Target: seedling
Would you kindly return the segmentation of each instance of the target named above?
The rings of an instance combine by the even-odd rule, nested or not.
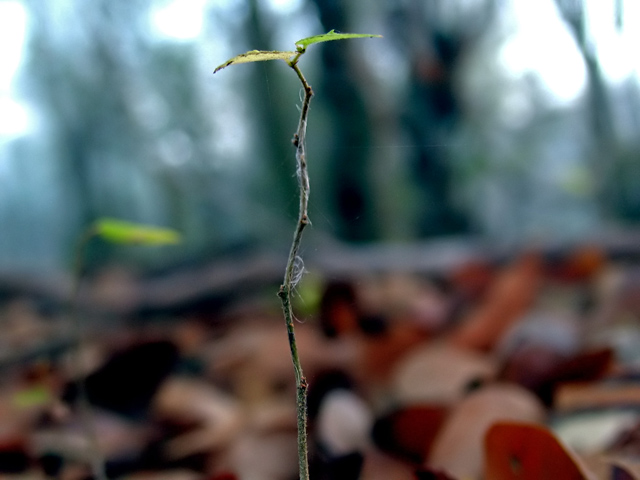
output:
[[[82,235],[75,251],[75,262],[73,276],[73,285],[71,307],[71,317],[77,355],[77,368],[80,369],[81,361],[80,355],[84,345],[84,337],[80,323],[79,310],[79,295],[82,276],[84,272],[86,249],[89,243],[94,239],[101,239],[110,243],[122,245],[137,245],[156,246],[174,244],[181,242],[181,234],[171,229],[161,228],[108,218],[102,218],[93,223]],[[97,480],[107,480],[102,457],[98,445],[97,437],[92,419],[84,383],[80,374],[77,377],[78,404],[82,423],[89,445],[89,452],[93,477]]]
[[[337,33],[332,30],[328,33],[305,38],[295,42],[296,51],[266,51],[252,50],[234,57],[220,65],[213,71],[215,73],[231,65],[243,63],[274,60],[283,60],[294,70],[302,85],[304,96],[297,130],[292,140],[296,153],[296,167],[299,195],[299,214],[285,270],[284,279],[278,293],[282,303],[297,388],[297,415],[299,468],[300,480],[309,480],[307,437],[307,391],[308,385],[300,362],[295,338],[291,295],[304,270],[302,259],[299,255],[300,243],[304,229],[310,222],[308,215],[309,185],[306,150],[306,132],[309,107],[313,91],[297,64],[309,45],[323,42],[347,39],[381,37],[380,35],[343,33]]]

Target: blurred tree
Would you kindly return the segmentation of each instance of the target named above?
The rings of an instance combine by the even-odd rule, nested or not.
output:
[[[459,232],[463,227],[462,218],[451,204],[449,197],[451,189],[450,179],[451,169],[447,164],[449,159],[447,153],[451,130],[459,117],[459,109],[452,86],[453,72],[462,47],[459,39],[440,30],[433,16],[427,10],[433,10],[434,3],[413,2],[403,9],[398,8],[394,14],[396,37],[402,44],[402,49],[408,52],[411,68],[409,84],[404,101],[403,124],[409,140],[414,147],[411,160],[415,180],[418,184],[420,193],[416,200],[419,204],[416,230],[419,236]]]
[[[330,42],[321,46],[322,67],[319,74],[320,78],[314,87],[320,102],[325,102],[329,117],[325,139],[331,143],[327,148],[326,168],[331,181],[326,183],[334,216],[337,236],[348,241],[370,241],[376,239],[379,235],[374,206],[373,192],[368,178],[370,167],[371,128],[367,105],[355,80],[354,63],[349,61],[349,50],[353,45]],[[324,31],[335,30],[341,32],[352,32],[351,20],[345,7],[346,0],[313,0],[317,7]]]
[[[127,46],[133,55],[140,44],[137,38],[121,38],[120,31],[136,35],[136,29],[130,29],[138,14],[128,7],[123,13],[122,3],[115,2],[90,5],[79,2],[69,4],[65,10],[57,3],[26,2],[36,27],[32,29],[27,70],[31,92],[46,115],[58,141],[59,159],[70,188],[74,191],[82,224],[87,224],[96,217],[104,198],[95,181],[101,163],[139,157],[139,145],[131,141],[140,128],[132,117],[124,87],[132,72],[125,67],[122,48]],[[117,179],[123,183],[127,178]]]
[[[588,21],[590,15],[588,2],[573,0],[556,0],[557,5],[570,28],[582,53],[587,68],[588,78],[587,106],[589,118],[593,178],[596,182],[596,193],[603,218],[611,219],[636,220],[640,219],[640,198],[632,192],[640,190],[640,181],[630,180],[637,177],[637,153],[630,156],[636,157],[636,162],[629,162],[629,149],[616,127],[615,100],[612,94],[612,88],[608,83],[603,72],[597,46],[602,40],[593,29],[593,23]],[[613,29],[619,34],[624,29],[625,23],[624,4],[623,0],[611,0],[611,16],[608,20]],[[626,88],[624,101],[634,104],[638,103],[638,88]],[[640,126],[636,118],[627,119],[635,122],[635,132]],[[636,139],[632,146],[636,152],[640,145]]]
[[[486,1],[465,12],[465,7],[454,1],[430,0],[401,2],[394,4],[389,13],[389,20],[398,51],[407,54],[410,67],[408,83],[403,100],[401,120],[406,135],[413,148],[410,154],[410,161],[419,193],[415,200],[418,204],[415,230],[418,237],[467,232],[469,227],[465,212],[453,203],[452,166],[452,140],[462,113],[460,108],[455,80],[461,59],[484,32],[496,12],[496,1]]]
[[[180,254],[202,252],[233,230],[233,212],[213,194],[219,181],[211,167],[211,118],[201,97],[194,46],[189,43],[160,42],[149,33],[150,1],[132,3],[124,1],[100,0],[88,3],[81,1],[43,3],[25,0],[33,22],[24,77],[31,98],[37,102],[54,147],[48,154],[58,167],[57,181],[62,182],[67,196],[56,208],[60,227],[67,230],[69,246],[87,225],[101,215],[172,226],[183,232],[188,240]],[[104,262],[111,260],[112,248],[99,245],[90,260]],[[158,259],[157,251],[134,252],[149,256],[146,260]],[[220,228],[213,230],[209,227],[214,220]]]

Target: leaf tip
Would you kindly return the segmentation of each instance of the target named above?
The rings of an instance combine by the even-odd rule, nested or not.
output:
[[[232,62],[228,61],[224,63],[219,65],[214,69],[213,74],[214,74],[230,65],[231,63]]]

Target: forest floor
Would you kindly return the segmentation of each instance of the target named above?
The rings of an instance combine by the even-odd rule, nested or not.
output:
[[[522,250],[498,258],[455,254],[450,262],[416,246],[395,263],[377,255],[375,262],[342,264],[337,256],[303,278],[296,295],[298,349],[310,387],[308,403],[312,479],[486,479],[531,478],[640,479],[640,259],[631,255],[620,256],[601,246],[580,245],[558,251]],[[279,262],[252,262],[217,266],[213,274],[174,275],[152,281],[142,288],[128,272],[116,269],[91,279],[84,293],[81,310],[86,332],[81,352],[74,348],[74,333],[66,309],[26,289],[3,293],[0,313],[0,479],[90,479],[88,466],[98,451],[110,478],[285,480],[297,479],[295,384],[285,328],[277,295]],[[90,407],[88,420],[83,411],[76,379],[82,377]],[[195,290],[202,293],[180,302],[180,293]],[[411,263],[435,268],[410,269]],[[86,431],[89,422],[97,442]]]

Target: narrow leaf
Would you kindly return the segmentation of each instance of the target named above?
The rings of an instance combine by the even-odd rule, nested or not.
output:
[[[261,61],[276,60],[282,59],[283,60],[288,60],[296,54],[296,52],[290,51],[266,51],[252,50],[245,53],[233,57],[217,67],[214,71],[214,73],[233,64],[255,62]]]
[[[180,242],[181,236],[177,231],[170,229],[138,224],[115,219],[104,218],[97,221],[94,225],[94,234],[111,243],[126,244],[161,245],[172,244],[176,244]]]
[[[382,35],[370,34],[337,33],[333,29],[327,33],[313,36],[302,39],[296,42],[295,43],[299,50],[304,50],[308,46],[312,44],[329,41],[356,38],[382,38]]]

